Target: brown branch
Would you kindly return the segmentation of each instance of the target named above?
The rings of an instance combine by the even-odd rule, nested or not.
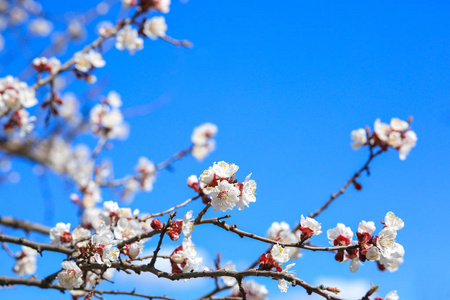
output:
[[[66,289],[61,286],[57,284],[49,284],[37,279],[31,278],[19,278],[0,276],[0,286],[18,285],[35,286],[40,288],[51,289],[55,289],[64,292]],[[102,295],[104,294],[119,295],[127,295],[145,298],[148,299],[159,299],[172,300],[176,300],[176,299],[164,296],[154,296],[137,293],[134,291],[128,292],[122,291],[100,290],[94,290],[94,293]],[[92,291],[89,289],[73,289],[76,290],[80,290],[88,292]]]
[[[308,215],[310,218],[314,218],[327,208],[333,201],[345,192],[349,185],[355,181],[361,175],[363,171],[369,171],[369,165],[373,159],[384,151],[385,150],[381,149],[378,152],[374,153],[372,152],[372,148],[370,148],[370,154],[368,159],[364,165],[351,177],[350,177],[344,185],[337,193],[333,193],[325,204],[323,205],[317,210],[313,213],[311,213]]]
[[[149,272],[154,274],[159,277],[165,278],[173,281],[182,279],[203,278],[209,277],[211,278],[227,276],[236,278],[237,279],[247,277],[264,277],[280,279],[284,279],[292,283],[292,286],[299,285],[305,289],[309,293],[315,293],[329,300],[342,300],[341,298],[328,294],[319,287],[315,287],[308,284],[304,281],[290,274],[273,271],[265,271],[254,269],[247,270],[238,272],[225,270],[224,269],[207,271],[192,272],[177,274],[168,273],[157,269],[149,264],[137,265],[125,262],[113,262],[110,268],[120,268],[133,271],[138,274],[142,272]],[[89,269],[100,269],[106,266],[95,264],[90,264],[79,267],[84,270]],[[221,289],[224,290],[230,287]]]
[[[121,241],[123,242],[118,243],[117,248],[121,249],[124,245],[128,244],[131,244],[137,241],[139,241],[143,239],[151,237],[161,232],[157,230],[153,230],[142,234],[137,235],[128,239]]]
[[[207,211],[211,206],[211,204],[207,204],[203,210],[201,211],[200,212],[196,218],[194,222],[194,225],[200,224],[201,221],[203,216],[205,215]]]
[[[321,247],[302,244],[301,242],[295,243],[287,243],[279,241],[275,241],[271,239],[237,229],[237,224],[229,225],[224,222],[226,221],[221,221],[217,218],[212,218],[210,219],[204,219],[198,222],[197,225],[206,224],[212,224],[221,228],[227,231],[233,232],[241,237],[241,238],[246,237],[261,241],[272,244],[279,244],[286,247],[293,247],[305,249],[313,251],[329,251],[346,250],[358,247],[358,245],[344,246]]]
[[[167,168],[171,168],[172,164],[177,161],[181,159],[188,154],[191,153],[192,147],[192,145],[190,148],[182,150],[178,152],[166,160],[156,165],[156,169],[159,170]]]
[[[50,234],[50,227],[36,223],[31,223],[27,221],[18,220],[11,217],[0,217],[0,224],[10,227],[15,228],[19,228],[24,230],[27,232],[35,231],[46,235]]]
[[[172,212],[169,218],[167,223],[162,230],[160,236],[157,246],[153,254],[153,258],[152,258],[150,263],[149,264],[150,268],[154,268],[158,254],[158,253],[160,250],[164,236],[167,231],[167,230],[170,225],[173,218],[175,217],[176,213],[177,212]]]
[[[140,221],[145,221],[151,218],[152,218],[164,215],[173,211],[181,207],[185,206],[192,201],[193,201],[199,198],[201,196],[200,194],[192,198],[188,199],[182,203],[174,206],[162,212],[151,214],[141,219],[143,220]]]
[[[49,251],[61,253],[69,255],[73,254],[76,250],[68,249],[61,246],[44,244],[34,242],[27,240],[24,238],[20,238],[12,237],[0,234],[0,242],[4,242],[16,244],[26,246],[31,248],[34,249],[40,253],[44,251]]]

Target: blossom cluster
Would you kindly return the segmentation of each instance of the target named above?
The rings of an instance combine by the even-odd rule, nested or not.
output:
[[[103,204],[103,209],[93,208],[87,208],[84,212],[81,225],[71,231],[71,224],[58,223],[55,227],[50,230],[51,245],[64,244],[72,243],[80,253],[77,263],[91,263],[104,264],[109,267],[114,262],[118,260],[120,254],[125,255],[132,259],[136,258],[142,251],[145,239],[130,243],[126,243],[119,248],[118,244],[131,238],[151,230],[148,222],[140,221],[138,209],[132,212],[130,208],[120,208],[116,202],[106,200]],[[59,273],[57,278],[62,286],[68,289],[78,288],[82,283],[82,272],[77,264],[71,261],[64,261],[62,267],[64,270]]]
[[[146,20],[135,29],[131,24],[124,25],[117,33],[116,40],[116,48],[121,51],[128,50],[130,54],[134,54],[138,50],[142,50],[144,41],[142,37],[154,40],[165,37],[168,26],[167,25],[164,16],[156,16]],[[164,0],[152,1],[148,0],[144,1],[128,0],[122,0],[123,6],[126,7],[140,6],[137,8],[144,11],[152,8],[163,13],[168,13],[170,9],[170,0]],[[108,26],[104,26],[100,31],[100,35],[105,35],[112,31]]]
[[[11,76],[9,76],[0,79],[0,114],[1,116],[9,114],[8,116],[8,120],[3,126],[5,132],[11,132],[15,129],[19,129],[21,137],[35,128],[32,122],[33,122],[37,119],[33,116],[29,117],[29,112],[24,108],[29,108],[35,106],[38,102],[35,96],[35,91],[26,84],[18,79]]]
[[[215,211],[220,211],[232,210],[236,205],[239,210],[244,210],[246,205],[248,208],[250,202],[255,202],[256,200],[255,194],[256,186],[256,182],[250,179],[251,174],[248,175],[243,182],[238,182],[235,178],[235,174],[239,168],[237,165],[228,163],[221,161],[222,162],[215,163],[203,172],[199,178],[200,183],[195,175],[190,176],[188,179],[188,186],[200,193],[204,195],[204,203],[210,203]]]
[[[79,52],[75,53],[74,58],[73,57],[74,63],[75,73],[78,78],[82,78],[86,80],[86,82],[91,83],[95,83],[97,79],[91,72],[96,68],[100,68],[104,67],[106,63],[100,53],[92,49],[87,52]]]
[[[211,152],[215,150],[216,144],[214,138],[217,133],[218,129],[216,125],[211,123],[206,123],[194,128],[193,132],[191,136],[191,140],[193,145],[192,147],[191,154],[198,160],[202,160]]]
[[[176,230],[172,229],[175,228],[172,226],[167,234],[173,239],[178,236],[182,231],[184,236],[182,243],[182,245],[177,247],[171,254],[170,259],[172,269],[172,273],[185,273],[200,269],[199,268],[200,263],[204,260],[200,257],[199,257],[195,248],[195,245],[192,241],[193,220],[192,219],[193,211],[188,211],[182,220],[177,220],[178,225]]]
[[[392,118],[390,124],[383,123],[378,118],[374,124],[374,130],[372,134],[370,133],[370,129],[364,129],[362,128],[351,131],[351,137],[353,141],[351,144],[352,148],[356,150],[366,145],[370,145],[370,147],[380,146],[382,150],[386,150],[390,147],[399,151],[399,156],[401,160],[405,160],[412,148],[416,146],[417,136],[415,132],[410,129],[410,124],[412,120],[404,121],[397,118]]]
[[[124,122],[122,113],[120,109],[122,103],[120,95],[114,91],[108,93],[106,100],[105,98],[101,103],[96,105],[91,109],[89,122],[90,122],[92,131],[97,134],[101,137],[105,139],[109,139],[122,138],[127,136],[128,132],[128,127]]]
[[[356,272],[359,268],[360,262],[368,261],[376,261],[381,270],[387,269],[391,271],[397,270],[399,264],[403,263],[403,257],[405,252],[403,246],[396,242],[397,231],[404,227],[404,222],[392,212],[388,212],[385,217],[383,229],[376,235],[372,235],[376,229],[374,222],[369,222],[363,221],[359,224],[356,236],[358,241],[352,241],[353,233],[350,228],[339,222],[336,227],[327,231],[327,236],[330,240],[330,244],[334,246],[355,246],[350,249],[343,250],[338,250],[335,259],[340,262],[345,262],[351,259],[350,268],[350,272]]]
[[[36,259],[37,251],[31,248],[24,246],[22,246],[22,251],[16,254],[16,263],[13,269],[14,272],[20,276],[33,274],[35,273],[37,268],[36,263]]]

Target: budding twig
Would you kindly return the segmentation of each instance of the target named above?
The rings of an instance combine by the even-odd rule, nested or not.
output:
[[[381,149],[378,152],[374,153],[372,151],[372,147],[368,147],[370,148],[370,154],[368,159],[364,165],[351,177],[350,177],[344,185],[337,193],[333,193],[330,197],[329,200],[316,211],[314,213],[310,213],[308,217],[313,218],[317,216],[322,212],[337,198],[345,192],[349,185],[357,179],[361,175],[363,171],[367,170],[368,172],[369,168],[369,165],[373,159],[384,151],[385,150]]]

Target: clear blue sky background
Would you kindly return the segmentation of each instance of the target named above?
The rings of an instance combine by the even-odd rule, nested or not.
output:
[[[129,206],[150,212],[160,211],[192,196],[193,192],[184,185],[190,174],[199,174],[215,161],[223,160],[236,163],[241,167],[237,175],[242,180],[251,171],[258,185],[256,202],[243,212],[233,211],[230,221],[238,224],[241,229],[263,235],[273,221],[285,221],[294,226],[300,218],[321,206],[365,161],[368,154],[364,148],[356,152],[350,148],[350,130],[373,124],[377,117],[388,123],[391,117],[407,118],[414,115],[413,127],[420,140],[406,161],[400,161],[397,152],[390,151],[373,161],[371,177],[362,176],[363,191],[358,192],[351,189],[319,217],[324,233],[312,241],[317,244],[327,245],[326,230],[342,222],[356,231],[359,222],[372,220],[379,224],[386,212],[393,211],[405,221],[405,228],[398,232],[398,240],[406,249],[405,262],[396,273],[380,273],[370,261],[355,274],[350,273],[348,265],[335,262],[332,254],[306,252],[295,268],[299,277],[315,285],[339,277],[348,284],[361,282],[379,284],[382,297],[395,288],[403,300],[450,299],[447,231],[450,225],[449,217],[450,81],[450,1],[216,1],[194,0],[184,4],[175,0],[167,17],[170,36],[192,40],[194,49],[177,48],[162,41],[146,41],[144,49],[132,56],[114,49],[105,54],[107,65],[95,74],[108,80],[106,92],[113,89],[121,94],[126,108],[146,104],[159,98],[160,107],[149,115],[129,119],[131,134],[127,142],[114,142],[114,148],[102,154],[113,159],[117,175],[127,175],[142,154],[158,163],[189,144],[192,128],[208,120],[218,125],[217,150],[200,164],[191,157],[177,163],[172,173],[165,170],[160,173],[152,193],[139,195]],[[62,179],[52,175],[47,176],[51,194],[41,195],[43,181],[32,175],[30,163],[14,162],[14,168],[22,173],[19,185],[1,185],[1,215],[12,215],[52,226],[59,221],[77,223],[77,211],[67,197],[73,191]],[[193,239],[200,251],[208,254],[206,261],[210,266],[216,252],[221,252],[224,261],[233,260],[242,270],[266,249],[267,245],[222,232],[216,228],[205,226],[194,230]],[[192,286],[190,282],[173,285],[154,280],[151,276],[128,276],[123,273],[115,276],[116,285],[104,284],[104,288],[131,290],[136,287],[138,292],[191,299],[198,297],[213,288],[213,280],[201,280]],[[28,287],[0,290],[1,299],[69,299],[69,295]],[[81,12],[92,6],[92,1],[49,1],[42,1],[43,7],[56,14],[68,11]],[[290,289],[282,298],[273,280],[257,280],[269,288],[272,299],[313,299],[298,287]],[[61,256],[46,253],[38,265],[38,277],[43,277],[58,270]],[[0,257],[3,275],[12,276],[13,262],[1,251]],[[16,61],[0,75],[18,74],[24,64]],[[188,208],[198,213],[203,206],[198,201]],[[49,242],[47,237],[32,235],[33,240]],[[43,48],[45,41],[32,43],[35,49]],[[168,242],[167,253],[180,243]],[[82,93],[87,87],[77,84],[75,91]],[[116,11],[102,19],[114,19],[117,15]],[[106,296],[105,299],[124,299],[119,296]],[[148,252],[156,242],[152,241],[147,246]],[[207,216],[222,216],[211,211]],[[69,49],[81,49],[80,44]],[[104,199],[112,199],[107,192]]]

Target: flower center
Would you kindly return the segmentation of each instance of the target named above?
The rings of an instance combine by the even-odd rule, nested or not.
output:
[[[228,191],[221,191],[218,195],[218,199],[222,201],[226,201],[229,200],[229,196]]]

